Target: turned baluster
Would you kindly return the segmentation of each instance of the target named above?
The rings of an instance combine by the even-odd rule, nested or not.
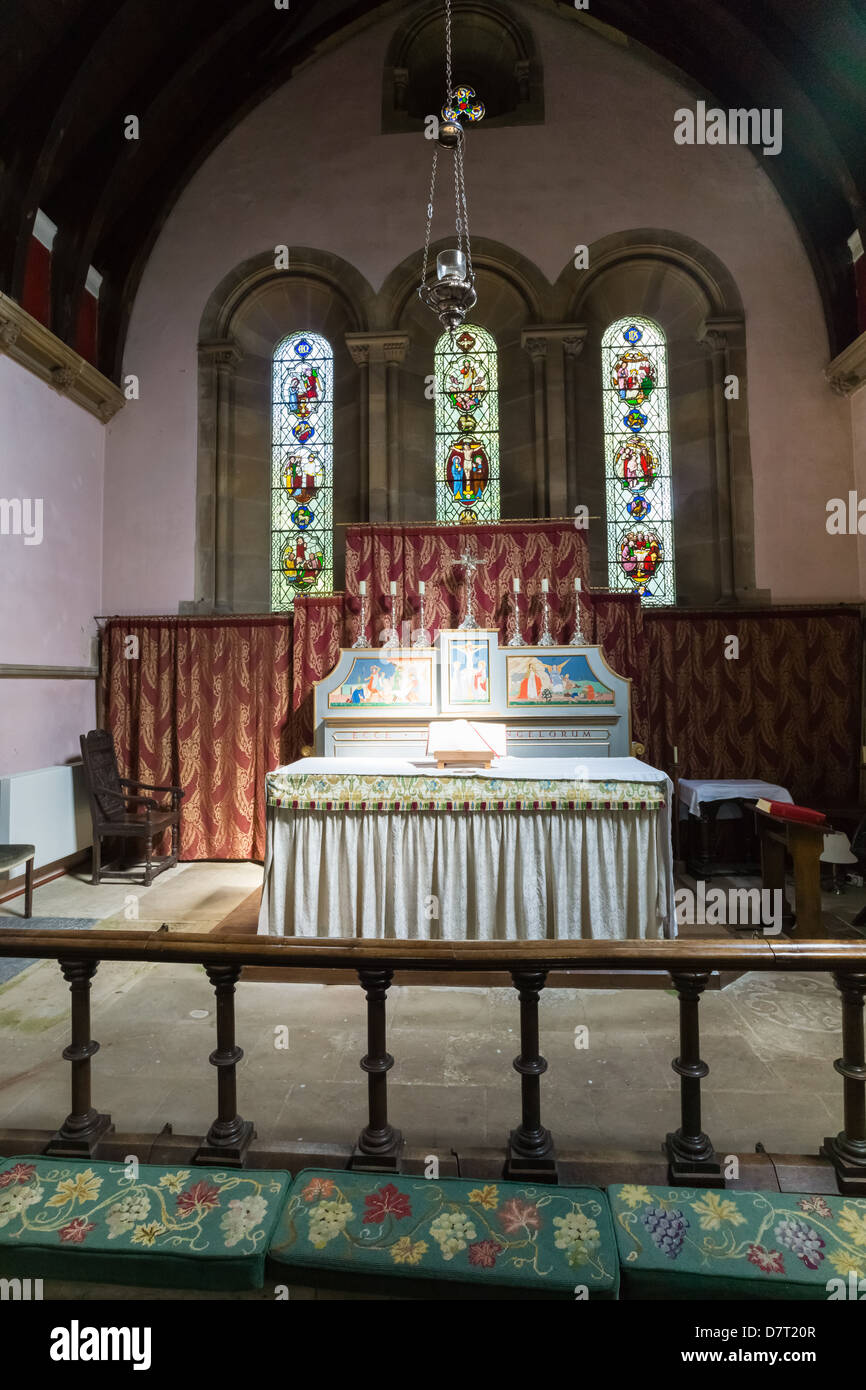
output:
[[[61,1054],[71,1065],[71,1110],[61,1128],[55,1133],[45,1151],[50,1154],[71,1157],[92,1156],[101,1138],[113,1129],[110,1115],[98,1113],[91,1102],[91,1059],[99,1049],[99,1043],[91,1038],[90,983],[98,967],[98,961],[66,958],[58,959],[64,979],[69,983],[71,999],[71,1041]]]
[[[386,1048],[386,998],[393,976],[393,970],[359,968],[357,973],[367,1001],[367,1054],[360,1060],[360,1067],[368,1076],[368,1123],[361,1131],[351,1162],[351,1167],[372,1170],[397,1171],[403,1143],[402,1136],[388,1121],[387,1073],[395,1063]]]
[[[242,1167],[246,1150],[255,1136],[254,1123],[244,1120],[237,1112],[237,1091],[236,1068],[244,1053],[235,1043],[235,1017],[234,1004],[235,986],[240,974],[240,966],[233,964],[205,965],[207,976],[215,990],[217,1047],[209,1056],[210,1063],[217,1068],[218,1090],[218,1115],[194,1158],[195,1163],[218,1163]]]
[[[680,1076],[681,1124],[677,1131],[666,1136],[665,1148],[669,1159],[669,1180],[673,1183],[690,1183],[702,1186],[723,1187],[724,1183],[719,1162],[710,1139],[701,1129],[701,1081],[709,1073],[709,1066],[700,1058],[699,1002],[710,978],[707,972],[670,972],[679,1000],[680,1055],[672,1061],[673,1070]]]
[[[511,971],[512,979],[520,999],[520,1055],[514,1059],[513,1066],[521,1078],[521,1124],[509,1134],[507,1168],[507,1177],[555,1183],[557,1176],[554,1146],[551,1134],[541,1123],[541,1104],[540,1079],[548,1067],[547,1061],[539,1052],[539,1031],[538,1006],[540,994],[547,977],[547,969]]]
[[[866,1045],[864,1041],[864,1000],[866,996],[866,973],[859,971],[838,971],[832,976],[842,998],[842,1057],[834,1062],[835,1069],[843,1078],[843,1130],[834,1138],[826,1138],[820,1151],[834,1163],[840,1193],[866,1197]]]

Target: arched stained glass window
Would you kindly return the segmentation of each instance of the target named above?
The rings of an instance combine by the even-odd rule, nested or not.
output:
[[[612,323],[602,338],[602,352],[609,588],[637,593],[648,606],[675,603],[674,539],[666,341],[662,329],[653,320],[635,316]]]
[[[283,339],[275,349],[273,367],[272,417],[271,552],[272,610],[291,611],[297,594],[332,592],[333,584],[333,354],[329,341],[313,332],[297,332]]]
[[[435,354],[436,418],[436,517],[438,522],[496,522],[500,518],[498,407],[498,378],[496,344],[491,335],[482,328],[466,323],[454,339],[446,332],[438,341]]]

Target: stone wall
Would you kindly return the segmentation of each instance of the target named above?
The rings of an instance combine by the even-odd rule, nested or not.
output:
[[[480,269],[477,318],[500,338],[504,515],[536,511],[540,472],[552,511],[575,496],[600,499],[597,333],[620,312],[657,312],[671,343],[673,449],[677,499],[677,556],[683,598],[701,604],[733,592],[762,593],[778,602],[856,598],[860,589],[856,541],[826,535],[825,501],[853,486],[849,405],[831,391],[822,373],[829,356],[819,297],[802,242],[758,155],[737,147],[685,147],[674,144],[674,111],[701,96],[638,49],[591,32],[568,14],[527,2],[520,18],[531,30],[544,79],[544,125],[480,126],[469,135],[467,173],[473,238],[498,250]],[[106,497],[105,603],[114,611],[176,611],[179,604],[215,595],[207,471],[202,478],[202,447],[216,419],[200,406],[202,324],[222,284],[251,264],[264,264],[280,244],[345,266],[353,334],[375,334],[374,353],[397,333],[408,338],[402,363],[355,365],[348,345],[339,370],[346,393],[335,441],[338,498],[343,511],[417,519],[432,516],[432,407],[419,389],[431,366],[436,324],[424,324],[411,290],[419,269],[431,150],[421,133],[381,134],[383,74],[397,19],[361,23],[301,68],[286,87],[253,111],[213,153],[181,195],[152,254],[134,309],[124,369],[140,376],[142,394],[109,425]],[[226,440],[223,491],[238,493],[223,518],[229,605],[253,606],[264,593],[262,469],[266,433],[263,362],[282,333],[318,325],[298,319],[303,304],[288,287],[279,311],[235,370],[237,446]],[[567,368],[559,341],[548,347],[542,374],[524,347],[530,330],[558,325],[587,327],[582,355]],[[627,254],[604,276],[591,257],[633,247],[650,228],[656,259],[630,265]],[[733,361],[743,384],[738,407],[718,416],[717,373]],[[558,418],[536,430],[539,390],[561,400]],[[597,522],[593,542],[596,579],[603,564],[603,531]],[[590,272],[574,269],[574,247],[590,246]],[[443,184],[436,238],[447,231],[448,190]],[[131,513],[154,520],[117,538]],[[574,460],[567,458],[568,409],[573,409]],[[381,381],[395,386],[397,406],[381,398]]]

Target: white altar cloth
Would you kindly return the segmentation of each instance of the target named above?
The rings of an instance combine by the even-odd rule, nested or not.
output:
[[[672,786],[665,773],[634,759],[497,759],[490,770],[437,772],[432,762],[383,759],[308,758],[268,774],[268,835],[258,933],[275,935],[455,940],[538,939],[652,939],[676,934],[670,828]],[[464,784],[472,798],[448,810],[427,796],[460,796],[453,782]]]
[[[678,799],[692,816],[701,817],[700,804],[712,801],[732,801],[740,799],[756,800],[762,798],[773,801],[792,803],[793,799],[789,791],[784,787],[756,779],[680,779],[678,783]],[[718,819],[731,819],[730,815],[720,814]]]

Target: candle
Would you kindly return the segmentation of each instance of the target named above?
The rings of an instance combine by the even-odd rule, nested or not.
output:
[[[397,589],[396,582],[392,580],[390,583],[390,593],[392,597],[396,596]]]
[[[582,587],[582,583],[581,578],[577,577],[574,583],[575,591],[580,594]]]
[[[366,581],[361,580],[359,584],[359,592],[361,596],[366,596],[367,588]]]
[[[515,576],[513,580],[513,590],[515,594],[520,594],[520,581],[519,577]]]
[[[673,751],[673,760],[674,764],[678,764],[678,750],[677,746],[674,746]]]
[[[419,593],[421,596],[425,595],[426,589],[425,583],[422,579],[419,583]]]
[[[543,578],[541,582],[542,592],[546,594],[549,590],[549,582],[547,578]]]

